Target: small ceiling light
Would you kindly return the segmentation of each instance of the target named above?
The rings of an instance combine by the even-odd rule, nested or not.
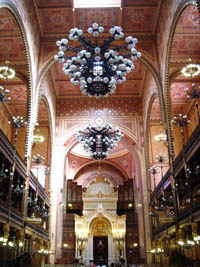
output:
[[[160,134],[159,134],[155,136],[154,137],[155,141],[160,142],[165,142],[167,139],[167,137],[164,133],[163,135],[160,129]]]
[[[69,39],[75,42],[79,41],[82,45],[81,49],[69,46],[68,39],[63,38],[55,43],[59,48],[58,54],[53,58],[63,64],[63,72],[70,77],[70,81],[75,85],[79,85],[84,95],[88,95],[90,97],[94,96],[98,99],[101,95],[107,97],[109,93],[112,94],[115,92],[117,84],[121,84],[126,81],[126,75],[132,71],[135,67],[133,61],[137,60],[137,58],[141,57],[141,53],[136,50],[135,46],[138,41],[137,38],[133,38],[132,36],[127,36],[123,45],[114,46],[112,49],[108,49],[114,41],[124,38],[124,34],[121,27],[115,26],[109,30],[110,35],[109,39],[104,41],[100,44],[93,44],[83,36],[83,30],[76,28],[70,30]],[[97,39],[100,34],[104,32],[104,28],[99,26],[97,23],[93,23],[91,27],[88,28],[88,33]],[[126,52],[118,54],[119,50],[126,50],[130,50],[130,54]],[[70,51],[77,53],[77,56],[69,56]]]
[[[41,164],[45,159],[42,155],[38,154],[34,155],[33,154],[32,161],[33,163],[37,164]]]
[[[136,247],[138,246],[138,243],[134,243],[133,246]]]
[[[38,128],[37,133],[37,134],[33,136],[33,143],[37,144],[42,143],[43,143],[45,139],[44,136],[43,136],[39,134],[40,130]]]
[[[71,202],[70,204],[69,202],[68,207],[70,207],[71,209],[72,206]]]
[[[132,203],[129,203],[128,206],[130,209],[132,207]]]
[[[200,73],[200,65],[198,64],[196,64],[192,63],[192,62],[191,58],[187,58],[189,59],[185,62],[189,63],[184,67],[181,70],[182,74],[186,77],[190,77],[192,78],[199,75]]]
[[[6,61],[4,66],[0,66],[0,79],[6,80],[13,79],[15,76],[15,71],[11,68],[9,66],[10,62],[8,61]]]

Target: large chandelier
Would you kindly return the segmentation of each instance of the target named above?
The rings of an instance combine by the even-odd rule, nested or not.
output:
[[[91,41],[82,36],[84,32],[80,29],[76,28],[70,29],[69,40],[78,41],[82,44],[82,48],[72,47],[68,45],[68,39],[62,39],[56,42],[56,43],[60,51],[53,58],[63,64],[63,72],[70,77],[71,84],[80,85],[83,95],[94,96],[98,98],[102,95],[107,97],[109,93],[114,93],[117,84],[121,84],[126,81],[126,75],[132,71],[135,67],[133,61],[142,56],[141,53],[136,50],[135,45],[139,41],[131,36],[125,37],[125,44],[119,46],[113,45],[112,49],[108,49],[113,41],[118,40],[124,37],[124,34],[121,27],[116,26],[110,29],[110,35],[109,39],[104,41],[100,44],[97,43],[97,38],[100,33],[104,32],[104,28],[99,26],[97,23],[93,23],[92,27],[88,28],[88,33],[92,35],[96,39],[96,43],[92,45]],[[128,49],[132,52],[128,54],[118,54],[118,51]],[[68,56],[69,51],[77,53],[77,56]]]
[[[91,157],[96,160],[102,160],[108,157],[108,152],[112,152],[114,148],[120,140],[122,136],[121,129],[120,129],[109,124],[103,127],[93,127],[89,124],[84,128],[78,131],[77,136],[78,139],[81,143],[86,151],[91,153]]]
[[[6,80],[11,79],[13,79],[15,76],[15,71],[11,68],[9,66],[10,62],[8,61],[6,61],[5,64],[5,66],[0,66],[0,79]]]
[[[198,64],[196,64],[192,63],[192,61],[190,57],[187,61],[188,64],[184,67],[181,70],[182,74],[186,77],[191,77],[191,78],[199,75],[200,73],[200,65]]]

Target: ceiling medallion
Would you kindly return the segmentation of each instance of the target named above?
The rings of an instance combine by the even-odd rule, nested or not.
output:
[[[77,137],[79,141],[83,146],[83,147],[86,151],[91,153],[91,157],[96,160],[102,160],[108,157],[108,152],[112,152],[114,148],[120,140],[123,135],[118,127],[114,127],[110,124],[105,125],[107,126],[101,127],[93,127],[89,124],[84,128],[78,131],[77,136]]]
[[[11,68],[9,66],[10,62],[8,61],[6,61],[5,64],[5,66],[0,66],[0,79],[6,80],[13,79],[15,76],[15,71]]]
[[[135,45],[139,41],[131,36],[126,37],[124,45],[117,46],[114,43],[112,49],[109,48],[114,41],[125,37],[121,27],[115,26],[109,30],[111,36],[100,44],[98,44],[97,39],[100,33],[104,32],[104,28],[99,26],[97,23],[93,23],[92,27],[88,28],[88,33],[92,35],[96,40],[94,44],[89,40],[82,36],[83,34],[83,30],[76,28],[70,29],[69,39],[82,44],[82,48],[72,47],[68,45],[68,39],[62,39],[56,43],[60,51],[53,58],[63,64],[63,70],[65,74],[70,76],[70,82],[76,85],[80,85],[83,94],[91,97],[94,96],[98,99],[101,95],[107,97],[109,93],[113,94],[116,88],[116,84],[121,84],[126,81],[126,75],[132,71],[135,67],[133,61],[137,60],[138,57],[141,57],[141,53],[136,50]],[[128,48],[132,53],[124,54],[117,54],[121,50],[125,50]],[[67,53],[71,51],[77,53],[77,56],[68,56]]]
[[[191,78],[199,75],[200,73],[200,65],[198,64],[196,64],[192,63],[192,61],[190,57],[186,62],[189,63],[186,66],[181,69],[182,74],[186,77],[191,77]]]

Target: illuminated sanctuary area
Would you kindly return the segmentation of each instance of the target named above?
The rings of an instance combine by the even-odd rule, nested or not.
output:
[[[0,0],[0,267],[70,267],[75,264],[79,266],[157,266],[200,266],[200,59],[200,0],[19,0]]]

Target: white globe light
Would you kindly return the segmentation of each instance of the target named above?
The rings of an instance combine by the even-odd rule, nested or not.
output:
[[[94,37],[98,37],[99,33],[96,31],[94,31],[93,34]]]
[[[93,29],[98,29],[98,24],[97,23],[93,23],[92,25]]]
[[[93,30],[90,26],[88,29],[88,33],[92,33],[93,31]]]
[[[112,36],[115,32],[114,28],[111,28],[109,31]]]
[[[58,40],[56,43],[57,46],[60,46],[61,44],[60,40],[59,42]]]
[[[99,27],[99,31],[100,33],[104,32],[104,28],[103,27]]]

